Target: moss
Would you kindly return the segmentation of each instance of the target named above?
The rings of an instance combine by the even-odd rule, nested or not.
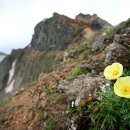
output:
[[[7,97],[4,99],[0,101],[0,106],[1,106],[8,102],[12,99],[12,96],[8,96],[10,97]]]
[[[116,29],[114,28],[112,28],[105,32],[105,35],[102,36],[103,39],[108,39],[113,36],[116,32]]]
[[[79,67],[74,68],[71,72],[71,79],[75,79],[76,78],[80,75],[85,74],[89,73],[88,72],[86,69]]]
[[[51,118],[50,117],[47,121],[45,130],[54,130],[55,128],[55,121]]]
[[[38,121],[41,122],[43,121],[44,117],[44,111],[41,109],[36,107],[36,111],[38,114]]]
[[[69,53],[69,57],[72,58],[76,56],[80,56],[78,55],[84,52],[90,53],[91,45],[92,47],[93,40],[92,39],[90,40],[85,40],[84,42],[80,43],[81,44],[72,49],[68,51]]]
[[[60,93],[54,93],[52,96],[55,101],[58,102],[63,98],[61,96]]]
[[[46,96],[50,96],[51,95],[51,91],[49,87],[46,87],[48,88],[44,88],[46,89],[44,90],[46,94]]]
[[[56,52],[46,52],[45,54],[45,52],[41,54],[39,58],[39,62],[41,65],[40,66],[42,71],[45,72],[50,72],[51,71],[54,64],[55,64],[54,61],[56,56]]]

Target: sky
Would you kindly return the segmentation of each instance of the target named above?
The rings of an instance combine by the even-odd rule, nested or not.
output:
[[[113,25],[116,25],[123,21],[128,19],[130,16],[129,11],[130,13],[130,0],[0,0],[0,52],[4,52],[8,54],[10,53],[12,49],[23,48],[28,45],[31,41],[32,36],[34,32],[34,28],[38,22],[39,22],[45,18],[48,18],[52,16],[53,12],[55,12],[66,15],[71,18],[73,18],[80,13],[87,14],[91,14],[91,15],[96,13],[98,16],[104,19]]]

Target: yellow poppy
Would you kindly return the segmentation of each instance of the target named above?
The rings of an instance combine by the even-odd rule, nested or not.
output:
[[[118,63],[114,63],[111,65],[107,66],[104,70],[104,74],[105,78],[109,80],[113,80],[119,78],[122,74],[123,72],[123,68],[122,64],[121,64],[117,62]]]
[[[122,77],[118,78],[115,84],[114,85],[114,90],[115,94],[121,97],[130,98],[130,76],[125,76],[127,77]]]

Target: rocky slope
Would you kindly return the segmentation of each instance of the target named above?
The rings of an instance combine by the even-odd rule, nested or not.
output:
[[[27,87],[30,83],[35,82],[38,78],[40,73],[43,72],[48,72],[52,70],[54,66],[55,65],[61,61],[63,61],[63,54],[65,49],[70,48],[71,48],[76,45],[81,43],[84,39],[89,39],[96,35],[98,35],[104,31],[106,29],[112,27],[112,26],[98,17],[94,15],[89,18],[87,14],[85,18],[84,16],[86,15],[80,15],[79,14],[80,18],[72,19],[60,14],[54,13],[52,17],[42,21],[36,25],[32,39],[31,43],[26,47],[23,49],[13,50],[11,54],[6,57],[0,64],[0,100],[8,96],[23,87]],[[88,22],[87,22],[82,21],[83,19],[87,20],[88,19],[94,19],[89,21],[89,25]]]
[[[28,88],[23,88],[19,91],[13,95],[13,97],[7,99],[1,102],[0,111],[0,128],[6,130],[37,130],[41,129],[46,130],[87,130],[89,122],[85,122],[86,120],[81,115],[77,116],[72,116],[75,111],[71,111],[71,108],[75,105],[80,105],[80,107],[84,106],[84,103],[90,101],[90,97],[92,96],[96,98],[96,92],[101,90],[104,85],[112,83],[107,81],[103,75],[103,71],[106,66],[114,62],[120,62],[126,68],[130,69],[130,20],[122,23],[117,27],[110,29],[104,33],[93,40],[84,39],[77,44],[74,45],[73,48],[68,48],[64,51],[69,53],[67,54],[65,62],[61,61],[61,62],[54,66],[53,70],[49,73],[40,73],[39,77],[37,82],[33,82]]]
[[[114,62],[120,62],[126,68],[130,69],[130,19],[127,21],[122,23],[118,26],[107,31],[93,40],[89,40],[84,38],[79,40],[79,44],[74,44],[73,42],[73,47],[65,49],[65,53],[66,59],[63,62],[62,60],[55,65],[50,73],[45,73],[41,71],[40,75],[38,77],[38,81],[33,83],[29,86],[18,91],[14,93],[13,97],[8,98],[1,103],[0,108],[0,128],[6,130],[37,130],[41,129],[46,130],[83,130],[87,130],[88,125],[85,125],[89,122],[82,123],[87,120],[81,117],[82,116],[76,117],[71,116],[76,111],[71,111],[71,108],[75,105],[73,104],[83,106],[85,102],[89,102],[90,95],[94,96],[97,98],[95,94],[98,90],[99,92],[105,84],[112,84],[106,80],[103,75],[103,71],[106,66]],[[2,64],[8,62],[12,63],[11,59],[15,58],[19,60],[23,63],[25,68],[26,61],[30,65],[34,64],[39,65],[39,63],[35,64],[35,59],[43,52],[43,56],[51,53],[46,53],[31,42],[34,49],[28,47],[24,49],[18,50],[19,54],[15,51],[2,62]],[[57,49],[52,47],[49,51],[54,53]],[[34,71],[30,68],[30,72],[27,73],[23,76],[28,77],[25,75]],[[33,36],[34,40],[39,37]],[[61,53],[57,59],[60,59]],[[14,62],[13,66],[18,63]],[[57,46],[55,47],[59,48],[62,46]],[[22,71],[24,73],[24,68],[20,71]],[[34,67],[39,67],[41,66],[31,66]],[[22,68],[21,64],[19,63],[20,67]],[[76,36],[78,36],[82,33],[80,33]],[[49,49],[51,47],[48,44]],[[84,25],[85,24],[80,21]],[[24,59],[26,56],[26,60]]]

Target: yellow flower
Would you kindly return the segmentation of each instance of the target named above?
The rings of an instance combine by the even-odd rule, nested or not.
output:
[[[113,64],[106,67],[104,71],[104,75],[106,79],[111,80],[117,79],[118,78],[122,75],[123,71],[123,67],[122,64],[118,63],[113,63]]]
[[[121,97],[130,98],[130,76],[125,76],[127,77],[122,77],[118,78],[115,84],[114,85],[114,90],[115,94]]]

